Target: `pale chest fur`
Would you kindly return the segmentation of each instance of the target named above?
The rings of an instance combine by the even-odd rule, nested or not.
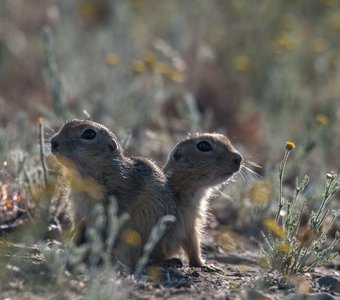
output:
[[[192,194],[185,197],[177,207],[178,215],[178,221],[179,231],[183,233],[183,239],[189,234],[191,234],[195,231],[201,233],[203,230],[205,224],[208,207],[208,201],[210,194],[210,189],[200,189]]]

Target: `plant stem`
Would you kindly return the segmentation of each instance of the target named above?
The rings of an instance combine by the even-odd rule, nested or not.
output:
[[[43,122],[42,118],[39,118],[38,124],[39,128],[39,142],[40,154],[40,158],[42,166],[44,179],[44,184],[46,188],[47,186],[48,180],[47,173],[47,169],[45,161],[44,141],[44,133]]]
[[[286,149],[286,151],[283,159],[281,163],[280,162],[279,173],[279,206],[278,211],[275,217],[275,221],[278,225],[278,222],[281,210],[283,207],[285,203],[283,196],[283,190],[282,192],[283,182],[283,178],[285,167],[289,154],[290,150]]]
[[[320,206],[315,219],[318,220],[319,217],[321,212],[328,203],[338,190],[339,188],[337,182],[334,186],[333,183],[336,178],[336,175],[330,182],[326,182],[326,184],[324,196],[323,200]]]

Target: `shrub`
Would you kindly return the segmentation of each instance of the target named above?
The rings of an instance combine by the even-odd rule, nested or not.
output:
[[[290,202],[284,198],[283,191],[283,178],[286,164],[289,154],[295,147],[294,143],[288,142],[286,145],[286,151],[279,170],[279,205],[274,219],[269,218],[264,220],[264,225],[268,232],[262,233],[265,241],[265,246],[262,250],[266,261],[270,268],[280,271],[283,275],[294,274],[302,274],[311,270],[315,267],[328,262],[337,256],[334,247],[340,238],[340,232],[336,232],[334,240],[331,244],[327,244],[327,235],[330,231],[334,222],[340,213],[340,209],[330,211],[329,205],[330,201],[339,189],[338,175],[334,173],[330,173],[326,175],[323,197],[316,212],[312,210],[308,217],[308,221],[306,226],[302,225],[302,221],[307,208],[307,199],[299,197],[309,183],[309,177],[305,176],[301,181],[296,180],[295,192]]]

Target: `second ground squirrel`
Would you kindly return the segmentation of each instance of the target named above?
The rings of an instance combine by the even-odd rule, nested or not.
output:
[[[201,234],[207,215],[207,200],[209,197],[210,188],[226,181],[234,175],[240,168],[242,158],[225,136],[220,134],[199,133],[191,135],[178,143],[171,152],[164,167],[164,171],[168,179],[170,185],[175,194],[176,200],[176,210],[177,220],[174,230],[177,248],[176,253],[182,248],[188,257],[190,266],[204,266],[201,256],[200,243]]]

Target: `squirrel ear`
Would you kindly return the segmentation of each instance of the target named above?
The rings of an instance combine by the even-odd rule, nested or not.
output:
[[[109,144],[109,149],[110,147],[111,151],[115,151],[117,149],[117,145],[115,141],[113,140],[112,139],[112,143]]]
[[[182,156],[182,152],[181,148],[177,148],[173,153],[172,156],[173,160],[177,162],[178,161],[180,160]]]

